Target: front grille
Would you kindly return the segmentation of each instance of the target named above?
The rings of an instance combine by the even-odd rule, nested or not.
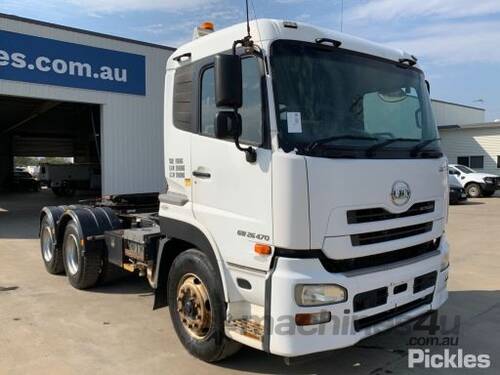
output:
[[[352,271],[391,264],[396,262],[408,260],[434,251],[438,249],[440,241],[440,237],[439,239],[427,242],[417,245],[385,253],[361,257],[336,260],[324,257],[321,257],[320,260],[323,266],[328,272],[337,273]]]
[[[348,224],[352,224],[372,222],[415,216],[434,212],[435,208],[435,201],[427,201],[413,204],[407,211],[400,213],[391,213],[383,208],[374,208],[354,210],[347,211],[347,220]]]
[[[433,286],[436,284],[437,275],[437,271],[434,271],[427,274],[415,278],[414,282],[413,293],[417,293]]]
[[[360,319],[354,321],[354,328],[356,332],[374,325],[381,323],[397,316],[418,308],[419,307],[430,304],[432,302],[433,294],[430,294],[422,298],[400,306],[371,316]]]
[[[433,222],[428,222],[426,223],[396,228],[373,232],[364,233],[353,235],[351,235],[351,242],[353,246],[360,246],[395,240],[413,236],[425,233],[431,231],[433,226]]]
[[[388,287],[384,287],[373,290],[357,294],[353,300],[353,311],[357,312],[383,305],[387,303],[388,293]]]

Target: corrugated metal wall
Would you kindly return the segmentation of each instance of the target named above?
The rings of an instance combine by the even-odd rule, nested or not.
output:
[[[497,156],[500,156],[500,128],[455,129],[440,129],[443,149],[450,163],[457,163],[457,157],[462,156],[484,156],[484,168],[478,171],[500,175],[500,171],[497,167]]]
[[[450,125],[460,125],[480,123],[485,122],[485,113],[484,109],[460,105],[436,100],[432,100],[432,107],[437,125],[439,126]]]
[[[6,95],[100,104],[102,131],[101,136],[103,188],[103,194],[116,194],[161,191],[164,187],[163,138],[163,106],[165,69],[170,50],[126,42],[68,30],[4,18],[0,17],[0,29],[86,45],[142,55],[146,56],[146,96],[141,96],[37,84],[0,80],[0,95]]]

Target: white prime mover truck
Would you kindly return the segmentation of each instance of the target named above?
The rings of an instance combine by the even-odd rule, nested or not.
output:
[[[447,161],[442,152],[430,104],[428,86],[414,56],[341,33],[320,29],[306,24],[263,19],[210,33],[211,25],[204,25],[203,35],[177,49],[166,66],[164,136],[167,189],[152,201],[150,196],[116,197],[93,204],[43,208],[40,219],[41,251],[48,272],[66,273],[72,286],[83,289],[98,285],[115,266],[147,277],[155,293],[155,309],[168,305],[175,330],[184,347],[195,356],[209,362],[220,360],[235,352],[242,344],[288,358],[349,346],[378,332],[438,309],[447,299],[448,245],[444,231],[448,207]]]

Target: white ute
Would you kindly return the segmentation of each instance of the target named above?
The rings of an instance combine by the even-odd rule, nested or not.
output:
[[[493,195],[496,190],[500,189],[500,177],[496,175],[476,172],[476,171],[466,166],[458,164],[449,164],[449,174],[455,176],[458,181],[465,190],[468,196],[474,198],[482,196],[489,197]]]
[[[82,290],[98,284],[112,265],[146,276],[155,290],[155,308],[168,305],[173,325],[181,342],[191,354],[208,362],[218,361],[234,353],[242,344],[287,358],[351,346],[362,339],[439,308],[447,300],[448,244],[445,234],[448,200],[448,170],[430,105],[428,85],[413,55],[350,36],[301,23],[261,19],[247,25],[241,24],[211,33],[212,25],[206,24],[196,39],[180,47],[167,62],[166,75],[164,135],[167,190],[159,195],[159,208],[148,213],[129,209],[133,197],[115,198],[111,203],[82,206],[45,207],[41,217],[41,240],[43,259],[50,273],[66,272],[72,285]]]

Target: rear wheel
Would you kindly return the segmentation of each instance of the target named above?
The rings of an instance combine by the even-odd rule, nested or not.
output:
[[[168,279],[168,298],[170,314],[176,333],[184,347],[194,356],[208,362],[214,362],[219,361],[235,353],[240,349],[241,345],[225,336],[224,327],[226,312],[222,284],[219,277],[213,277],[219,273],[205,254],[194,248],[181,253],[173,262]]]
[[[473,183],[471,183],[467,185],[466,190],[468,196],[472,198],[477,198],[481,196],[482,194],[482,190],[479,184]]]
[[[41,223],[40,236],[40,241],[42,258],[44,262],[46,268],[49,273],[54,274],[59,274],[64,271],[63,258],[62,251],[60,247],[56,246],[55,233],[55,227],[52,221],[48,216],[44,216]]]
[[[96,285],[101,271],[102,261],[101,252],[94,249],[86,249],[82,234],[78,226],[74,221],[70,221],[66,227],[63,244],[63,255],[64,265],[70,284],[77,289],[86,289]]]

